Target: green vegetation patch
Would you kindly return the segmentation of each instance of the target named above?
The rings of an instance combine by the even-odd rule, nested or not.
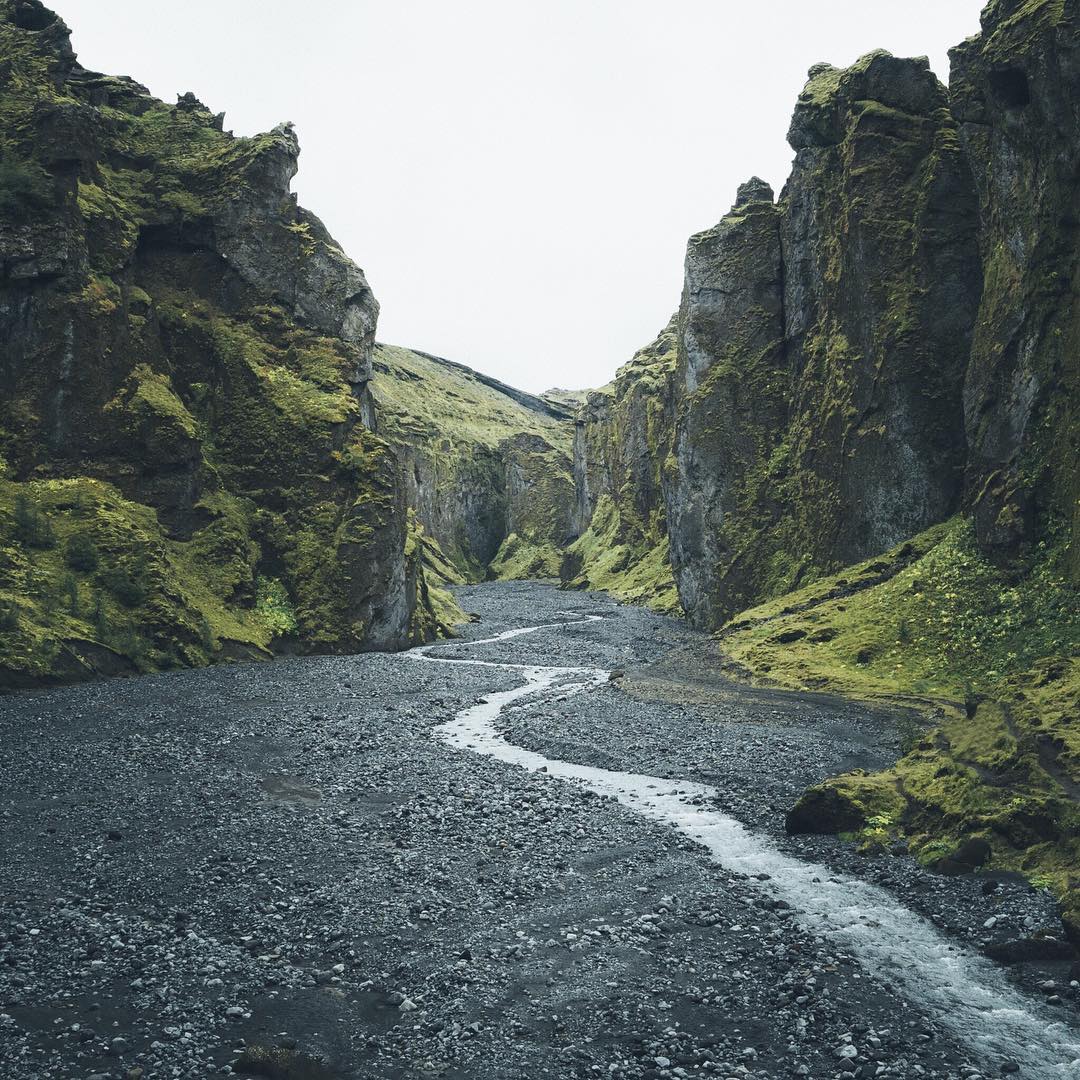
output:
[[[490,572],[493,578],[507,580],[558,579],[564,554],[551,545],[531,542],[512,532],[503,542],[490,565]]]
[[[415,512],[410,509],[408,516],[405,552],[408,571],[417,576],[419,590],[410,630],[413,641],[424,641],[440,638],[452,637],[455,627],[467,621],[468,617],[458,604],[452,592],[445,586],[464,583],[464,579],[443,552],[437,541],[426,533]]]
[[[264,654],[277,629],[237,591],[222,589],[221,566],[194,554],[207,544],[206,532],[217,529],[214,521],[186,544],[167,538],[152,509],[125,499],[114,486],[90,478],[19,483],[0,481],[0,686],[27,685],[39,680],[76,679],[91,675],[202,665],[220,657],[226,644],[252,655]]]
[[[681,610],[668,553],[668,540],[658,513],[642,526],[636,522],[628,527],[615,500],[610,495],[602,495],[598,501],[588,529],[567,549],[563,573],[568,587],[598,589],[626,602],[641,604],[659,613],[674,614]]]
[[[566,421],[524,407],[482,381],[466,368],[440,361],[405,348],[380,344],[376,347],[372,391],[379,408],[380,432],[393,443],[418,439],[440,453],[467,452],[475,446],[497,449],[506,439],[521,435],[536,435],[570,455],[573,429]]]
[[[903,836],[923,862],[968,866],[956,853],[979,848],[989,866],[1020,871],[1062,896],[1069,933],[1080,936],[1080,602],[1066,572],[1067,548],[1065,527],[1053,532],[1023,575],[997,568],[978,553],[970,520],[958,517],[883,555],[740,615],[719,633],[724,652],[761,682],[800,689],[826,689],[868,700],[915,706],[927,717],[927,731],[915,733],[895,767],[878,775],[850,774],[810,790],[788,819],[800,831],[840,831],[870,842]],[[881,792],[892,792],[884,806]]]

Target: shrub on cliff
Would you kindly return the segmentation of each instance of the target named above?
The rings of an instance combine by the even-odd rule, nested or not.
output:
[[[90,535],[85,532],[80,531],[72,534],[68,539],[66,546],[66,557],[67,565],[73,570],[84,573],[92,573],[97,570],[99,563],[99,553]]]
[[[21,495],[16,500],[14,513],[15,521],[15,539],[29,547],[40,549],[50,549],[56,546],[56,535],[47,515],[25,496]]]

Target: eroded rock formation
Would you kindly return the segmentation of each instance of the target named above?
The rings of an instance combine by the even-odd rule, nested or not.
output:
[[[1073,326],[1076,265],[1077,35],[1074,3],[990,3],[983,16],[983,33],[955,50],[951,92],[939,84],[926,63],[872,52],[846,70],[816,64],[798,100],[788,136],[797,158],[779,199],[757,178],[742,186],[730,214],[688,243],[683,299],[667,350],[647,349],[580,412],[575,527],[583,534],[613,520],[609,502],[631,511],[615,532],[632,535],[630,568],[665,547],[686,614],[698,625],[716,628],[741,609],[891,547],[962,510],[974,513],[981,551],[1020,571],[1040,543],[1069,543],[1072,574],[1079,576],[1078,370]],[[566,576],[599,584],[586,559]]]
[[[205,661],[221,655],[259,654],[278,642],[302,648],[398,647],[435,629],[418,605],[420,562],[407,554],[405,493],[393,454],[375,434],[368,384],[378,307],[363,275],[289,191],[300,149],[290,124],[250,139],[224,133],[221,120],[190,94],[169,107],[130,79],[95,74],[77,65],[65,23],[35,0],[0,3],[0,119],[5,134],[0,169],[0,496],[5,538],[0,575],[4,625],[0,669],[10,681]]]
[[[437,543],[446,563],[431,568],[437,576],[450,581],[476,581],[489,577],[558,577],[562,548],[571,536],[572,479],[571,468],[572,409],[558,401],[526,394],[458,363],[399,347],[381,345],[376,349],[373,389],[379,412],[379,428],[402,462],[407,499],[428,537]]]

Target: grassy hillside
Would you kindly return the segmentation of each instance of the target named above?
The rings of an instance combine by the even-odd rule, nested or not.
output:
[[[1026,574],[1004,571],[979,553],[971,520],[960,517],[932,529],[884,555],[742,614],[719,633],[723,651],[730,660],[763,683],[799,689],[829,689],[865,699],[915,705],[928,719],[928,731],[911,733],[904,757],[891,769],[874,777],[856,773],[832,780],[809,792],[791,814],[790,827],[817,831],[848,831],[869,844],[904,835],[921,860],[949,869],[977,863],[1018,870],[1061,894],[1070,931],[1080,936],[1080,612],[1068,575],[1068,531],[1064,525],[1041,544]]]
[[[378,408],[380,434],[390,441],[404,465],[408,498],[432,545],[438,546],[444,563],[441,574],[464,582],[498,578],[557,577],[564,545],[569,537],[569,513],[572,500],[571,455],[573,432],[570,403],[523,393],[461,365],[400,347],[381,345],[376,347],[372,392]]]
[[[553,404],[548,412],[546,401],[523,394],[518,401],[495,381],[466,367],[400,346],[377,344],[371,388],[378,405],[380,433],[394,443],[415,440],[437,447],[442,446],[447,454],[477,446],[494,449],[515,435],[529,434],[541,437],[569,455],[573,431],[567,422],[569,410]],[[535,406],[521,403],[534,400]]]

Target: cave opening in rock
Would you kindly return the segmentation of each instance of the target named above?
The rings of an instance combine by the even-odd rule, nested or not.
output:
[[[1030,90],[1028,78],[1025,72],[1017,66],[989,72],[989,82],[991,91],[995,99],[1006,109],[1017,109],[1025,107],[1030,103]]]

